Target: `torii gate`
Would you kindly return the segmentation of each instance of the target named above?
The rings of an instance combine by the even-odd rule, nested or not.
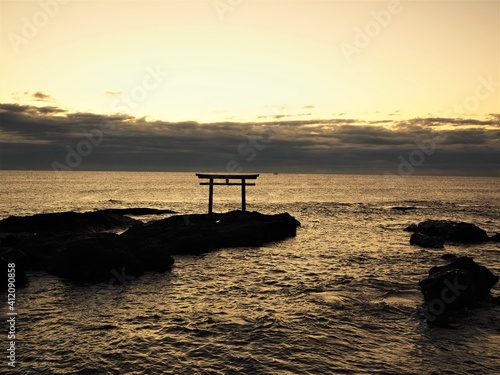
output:
[[[211,214],[213,213],[213,185],[242,186],[241,194],[242,192],[242,212],[246,212],[246,186],[255,186],[255,183],[247,183],[246,180],[256,180],[259,174],[238,173],[196,173],[196,176],[201,179],[208,179],[210,182],[200,182],[200,185],[209,185],[209,192],[208,213]],[[214,182],[214,180],[225,180],[225,182]],[[230,180],[240,180],[240,182],[230,182]]]

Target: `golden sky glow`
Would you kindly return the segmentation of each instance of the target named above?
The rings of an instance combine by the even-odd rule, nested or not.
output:
[[[0,103],[36,104],[32,94],[38,92],[45,94],[44,105],[53,105],[75,111],[109,114],[120,112],[139,117],[169,121],[257,121],[276,115],[271,108],[282,107],[287,114],[300,119],[353,118],[374,119],[431,116],[481,118],[490,113],[497,113],[500,106],[499,1],[493,1],[252,1],[64,1],[1,1],[1,12]],[[156,81],[151,75],[151,70],[158,72]]]

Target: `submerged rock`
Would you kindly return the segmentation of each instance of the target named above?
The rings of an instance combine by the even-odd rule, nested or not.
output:
[[[417,231],[428,236],[438,236],[449,242],[462,243],[474,243],[488,241],[489,237],[485,231],[475,225],[470,223],[449,221],[447,220],[428,220],[418,224]]]
[[[468,244],[489,241],[490,239],[485,231],[474,224],[462,222],[458,222],[446,220],[427,220],[418,224],[419,225],[412,224],[405,229],[405,231],[415,232],[410,239],[410,244],[415,244],[423,247],[438,248],[443,247],[444,242],[463,243]]]
[[[457,309],[477,307],[480,302],[491,302],[490,289],[498,282],[499,277],[492,274],[486,267],[476,264],[471,257],[461,257],[444,266],[437,266],[430,269],[428,277],[420,281],[419,284],[426,304],[427,310],[425,314],[428,321],[431,322],[438,320],[446,319],[449,312]]]
[[[496,234],[490,237],[490,241],[496,242],[500,242],[500,233],[496,233]]]
[[[443,254],[441,257],[441,259],[446,260],[457,259],[457,256],[455,254],[451,254],[447,253],[448,254]]]
[[[430,236],[420,233],[416,232],[415,231],[410,238],[410,244],[418,245],[422,247],[429,248],[443,248],[445,242],[443,238],[438,236]]]
[[[411,224],[404,229],[404,231],[412,232],[416,232],[418,229],[418,225],[414,223]]]
[[[391,208],[393,209],[391,210],[406,211],[411,210],[415,210],[418,208],[414,206],[396,206]]]

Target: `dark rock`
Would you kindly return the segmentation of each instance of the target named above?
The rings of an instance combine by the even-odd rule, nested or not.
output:
[[[125,273],[126,275],[139,276],[144,273],[144,269],[140,263],[131,253],[130,244],[115,234],[107,233],[88,238],[79,239],[66,244],[54,255],[47,259],[47,268],[49,272],[57,276],[73,281],[83,282],[92,281],[107,281],[118,275]]]
[[[496,234],[490,237],[490,241],[496,242],[500,242],[500,233],[496,233]]]
[[[184,216],[174,216],[144,224],[135,225],[121,235],[130,242],[136,243],[138,248],[164,248],[171,254],[200,254],[209,251],[209,244],[206,238],[205,234],[210,232],[215,224],[216,218],[208,215],[189,215]]]
[[[169,271],[175,262],[164,247],[139,245],[127,239],[113,233],[101,233],[67,242],[61,246],[57,252],[45,260],[47,269],[50,273],[72,281],[85,282],[106,281],[122,273],[131,276],[141,276],[145,271],[164,272]]]
[[[240,211],[233,211],[227,213],[210,215],[202,214],[174,216],[143,225],[134,226],[125,232],[122,236],[144,247],[157,246],[167,247],[170,254],[200,254],[208,251],[226,247],[260,246],[266,243],[296,236],[296,228],[301,224],[287,213],[274,215],[266,215],[256,212],[248,212],[244,214]]]
[[[170,255],[167,248],[160,246],[140,246],[134,245],[131,252],[141,264],[145,271],[160,272],[164,272],[169,271],[174,263],[174,259]]]
[[[416,232],[414,233],[413,233],[410,239],[410,244],[417,245],[427,248],[443,248],[445,242],[443,238],[438,236],[430,236]]]
[[[394,206],[396,207],[392,207],[392,210],[404,211],[413,210],[417,209],[417,207],[411,206],[405,207],[407,206]]]
[[[52,256],[57,253],[57,251],[67,243],[81,239],[86,238],[84,234],[70,233],[55,233],[57,234],[47,233],[32,234],[24,233],[15,233],[6,237],[2,242],[2,246],[10,247],[23,252],[27,257],[26,262],[24,264],[27,270],[37,271],[46,269],[45,264],[45,259]]]
[[[125,216],[103,212],[95,211],[97,212],[86,212],[82,213],[70,212],[39,214],[24,217],[12,216],[0,221],[0,233],[17,233],[21,232],[38,233],[87,232],[94,232],[122,228],[128,228],[139,221]]]
[[[415,232],[419,229],[418,228],[417,224],[413,223],[411,224],[404,229],[404,231],[413,232]]]
[[[2,258],[9,263],[14,263],[17,265],[15,266],[20,266],[24,269],[28,268],[29,259],[28,255],[23,251],[22,250],[4,247],[0,247],[0,257]]]
[[[486,267],[476,264],[471,257],[461,257],[447,265],[433,267],[429,272],[429,277],[418,282],[428,308],[427,317],[431,321],[445,317],[448,312],[462,308],[475,307],[481,302],[491,302],[490,290],[498,281],[500,277],[493,275]]]
[[[106,281],[121,273],[132,276],[138,276],[147,271],[165,272],[169,270],[174,262],[170,254],[198,254],[224,247],[259,246],[265,243],[295,236],[297,227],[301,224],[288,214],[264,215],[257,212],[249,212],[242,214],[239,210],[223,214],[213,214],[179,215],[151,222],[146,224],[114,213],[103,212],[79,214],[71,213],[38,215],[28,218],[9,218],[1,222],[5,230],[17,229],[14,224],[23,226],[18,233],[13,233],[1,239],[0,246],[0,255],[7,254],[29,270],[46,270],[53,274],[72,281],[83,282]],[[111,233],[98,233],[94,231],[101,228],[109,229],[133,224],[128,230],[120,235]],[[77,218],[82,218],[83,223],[77,223]],[[67,219],[66,224],[61,221]]]
[[[447,241],[458,243],[474,243],[488,241],[489,238],[486,232],[475,225],[470,223],[458,222],[443,220],[428,220],[418,224],[418,232],[430,236],[438,236],[443,238]]]
[[[296,236],[296,228],[301,224],[287,213],[272,215],[264,215],[257,212],[251,212],[246,215],[242,215],[240,211],[235,211],[219,216],[216,226],[216,230],[218,243],[216,248],[224,247],[261,246],[266,243],[281,240],[290,237]]]
[[[453,254],[443,254],[441,257],[441,259],[446,260],[457,259],[457,256]]]
[[[107,209],[96,211],[97,212],[110,214],[123,215],[141,216],[148,215],[175,214],[175,211],[164,209],[142,208],[124,208],[122,209]]]

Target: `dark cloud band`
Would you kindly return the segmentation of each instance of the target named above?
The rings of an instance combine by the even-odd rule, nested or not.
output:
[[[400,121],[384,120],[373,123],[353,119],[305,120],[236,123],[232,122],[213,123],[150,121],[125,115],[101,115],[89,113],[69,113],[57,107],[38,107],[13,104],[0,104],[1,127],[0,164],[1,169],[53,169],[54,164],[77,170],[147,170],[160,171],[225,170],[230,162],[245,171],[327,172],[350,173],[398,173],[402,163],[409,163],[415,174],[499,175],[500,155],[499,150],[500,128],[500,115],[492,114],[489,120],[481,121],[469,119],[439,118],[423,118]]]

